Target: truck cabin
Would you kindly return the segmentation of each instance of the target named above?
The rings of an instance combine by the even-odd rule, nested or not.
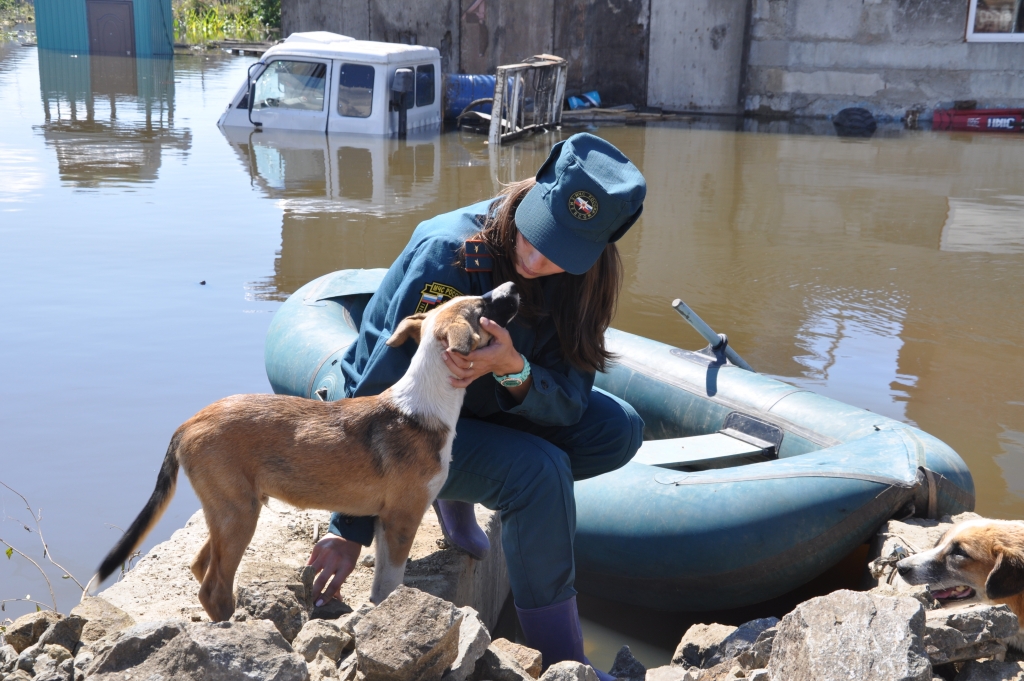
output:
[[[439,50],[430,47],[358,40],[328,32],[294,33],[269,50],[250,68],[248,76],[218,121],[221,127],[232,127],[350,133],[391,136],[398,134],[400,113],[404,113],[407,130],[439,129],[441,121],[441,79]]]

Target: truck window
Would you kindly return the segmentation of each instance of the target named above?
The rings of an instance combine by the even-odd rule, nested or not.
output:
[[[338,102],[337,107],[339,115],[349,117],[361,117],[365,118],[371,115],[375,71],[373,66],[363,64],[343,63],[340,68]]]
[[[435,83],[434,64],[421,65],[416,68],[416,107],[431,105],[435,102]]]
[[[271,62],[257,80],[255,85],[254,110],[267,107],[318,111],[323,110],[326,81],[326,65],[322,63],[286,60],[276,60]]]

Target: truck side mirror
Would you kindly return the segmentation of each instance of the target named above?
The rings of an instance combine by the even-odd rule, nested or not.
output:
[[[248,72],[248,83],[247,104],[249,121],[257,128],[262,128],[262,122],[252,120],[252,114],[254,102],[256,80],[252,76],[253,69],[261,65],[265,65],[260,61],[259,61],[249,66]]]
[[[397,110],[399,115],[398,128],[398,138],[406,137],[407,103],[414,90],[415,83],[413,70],[409,68],[401,68],[396,70],[393,79],[391,90],[391,104],[389,108],[393,111]]]

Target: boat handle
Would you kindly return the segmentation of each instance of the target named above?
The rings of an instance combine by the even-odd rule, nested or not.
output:
[[[726,357],[735,365],[743,369],[756,373],[754,369],[744,360],[737,353],[729,344],[725,335],[716,334],[707,323],[702,320],[694,311],[679,298],[672,301],[672,306],[710,345],[712,350],[717,354],[724,350]]]

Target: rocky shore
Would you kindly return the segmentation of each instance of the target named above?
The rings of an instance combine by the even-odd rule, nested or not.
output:
[[[165,542],[153,548],[123,580],[76,607],[66,617],[46,611],[23,616],[8,628],[0,653],[0,681],[56,681],[231,680],[318,681],[322,679],[381,681],[597,681],[591,668],[568,662],[551,666],[542,674],[541,653],[492,634],[508,592],[496,515],[479,508],[477,518],[490,537],[495,553],[485,561],[477,562],[445,546],[434,516],[429,512],[418,534],[404,585],[376,608],[366,602],[372,577],[372,558],[366,555],[343,589],[342,598],[317,609],[310,603],[312,576],[304,564],[312,545],[327,526],[327,515],[274,505],[261,516],[260,526],[237,575],[236,612],[229,622],[211,623],[197,603],[198,585],[188,571],[188,562],[206,536],[201,512]],[[734,627],[714,623],[693,625],[683,636],[669,665],[647,670],[623,646],[610,673],[627,681],[824,681],[843,679],[909,681],[1024,681],[1024,654],[1007,645],[1020,632],[1017,618],[1008,608],[967,600],[943,607],[925,588],[906,585],[892,569],[897,554],[929,549],[953,521],[975,516],[967,514],[944,521],[890,521],[879,533],[872,548],[872,589],[863,592],[839,591],[804,602],[781,619],[765,618]]]

